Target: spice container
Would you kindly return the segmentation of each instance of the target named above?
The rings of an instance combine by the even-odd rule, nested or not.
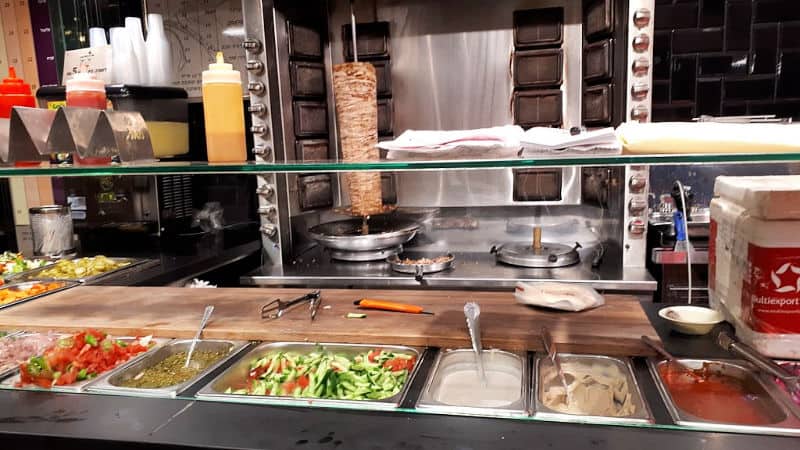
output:
[[[188,100],[188,94],[184,89],[173,87],[153,87],[121,84],[105,86],[105,94],[113,110],[118,111],[132,111],[139,112],[144,119],[149,130],[155,158],[163,158],[185,154],[189,152]],[[39,107],[52,109],[62,105],[65,99],[65,88],[61,86],[44,86],[39,89],[36,94]]]
[[[29,210],[33,242],[33,255],[57,258],[75,253],[73,238],[73,226],[70,208],[67,206],[53,205],[34,207]]]
[[[246,162],[246,148],[243,97],[242,93],[240,72],[233,69],[232,64],[225,63],[222,52],[216,52],[216,63],[209,64],[209,69],[202,72],[202,85],[207,151],[208,162]]]

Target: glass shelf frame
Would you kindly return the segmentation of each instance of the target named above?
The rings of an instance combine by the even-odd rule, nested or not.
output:
[[[309,162],[291,161],[271,163],[249,161],[245,163],[172,162],[162,161],[126,163],[101,166],[51,165],[46,163],[36,166],[0,167],[0,177],[53,176],[90,176],[204,174],[321,173],[340,172],[373,171],[395,172],[410,171],[467,170],[545,168],[580,166],[675,165],[751,163],[800,163],[800,152],[794,153],[675,154],[631,155],[580,155],[536,157],[523,157],[506,159],[452,160],[385,160],[370,162],[349,162],[327,161]]]

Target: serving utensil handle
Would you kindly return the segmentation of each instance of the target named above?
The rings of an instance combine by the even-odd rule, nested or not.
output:
[[[791,391],[796,392],[798,388],[798,377],[789,373],[769,359],[763,356],[755,350],[747,345],[740,342],[725,332],[720,332],[718,336],[717,343],[724,349],[746,360],[751,363],[759,369],[783,381]]]
[[[188,367],[193,352],[195,348],[197,342],[201,336],[202,332],[211,316],[214,310],[214,305],[208,305],[205,309],[200,325],[190,345],[189,351],[187,353],[187,358],[184,367]]]

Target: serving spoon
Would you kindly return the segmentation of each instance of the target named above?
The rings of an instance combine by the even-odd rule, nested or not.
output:
[[[188,368],[190,363],[191,357],[202,332],[211,316],[214,310],[214,305],[208,305],[205,309],[200,325],[190,345],[189,351],[187,352],[187,356],[184,368]]]
[[[473,350],[475,354],[476,366],[481,384],[484,388],[488,385],[482,354],[482,348],[480,332],[480,308],[478,304],[474,302],[469,302],[464,305],[464,312],[472,344]]]
[[[648,336],[642,335],[641,340],[653,349],[668,361],[669,364],[674,364],[679,367],[685,372],[696,380],[699,381],[703,381],[704,377],[699,374],[693,369],[678,360],[661,345],[650,338]]]
[[[570,404],[571,396],[569,388],[569,383],[566,375],[563,371],[561,366],[559,357],[556,346],[547,327],[543,326],[541,330],[541,336],[549,358],[556,371],[559,378],[564,388],[568,406]]]

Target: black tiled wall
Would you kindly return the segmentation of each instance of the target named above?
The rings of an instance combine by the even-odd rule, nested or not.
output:
[[[720,115],[769,114],[800,119],[800,0],[656,0],[653,78],[653,121],[688,120],[701,115]]]

